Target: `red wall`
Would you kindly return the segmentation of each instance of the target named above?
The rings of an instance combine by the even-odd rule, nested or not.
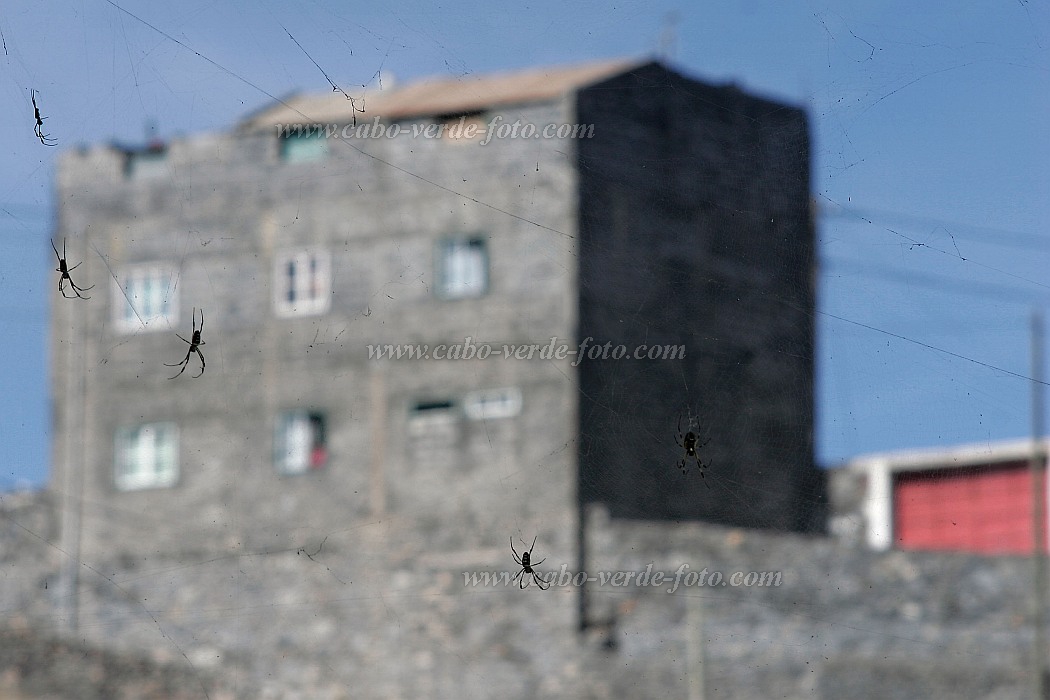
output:
[[[898,473],[894,481],[894,533],[896,546],[903,549],[958,550],[991,554],[1024,554],[1032,551],[1032,515],[1031,478],[1027,461],[1002,464]]]

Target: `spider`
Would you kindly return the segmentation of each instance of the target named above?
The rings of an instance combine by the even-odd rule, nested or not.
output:
[[[168,379],[175,379],[183,373],[188,365],[193,352],[196,352],[201,362],[201,371],[198,375],[194,375],[194,378],[202,376],[205,370],[205,360],[199,348],[200,345],[207,344],[201,338],[201,334],[203,330],[204,321],[203,308],[201,315],[201,325],[200,329],[196,329],[196,311],[194,307],[192,319],[192,341],[187,340],[180,335],[176,333],[177,337],[190,345],[186,356],[182,362],[175,364],[163,363],[170,367],[181,366],[180,372]]]
[[[686,472],[685,466],[687,460],[691,458],[695,460],[700,471],[701,477],[704,478],[704,472],[708,465],[703,462],[699,456],[698,451],[704,447],[711,441],[709,437],[700,444],[697,434],[692,430],[693,426],[693,419],[691,413],[687,426],[688,430],[683,434],[681,426],[681,415],[679,415],[678,424],[678,431],[675,437],[676,442],[678,446],[685,450],[685,455],[677,463],[678,468],[685,474]]]
[[[51,241],[52,245],[59,263],[59,268],[55,268],[61,275],[58,285],[58,289],[64,298],[74,298],[67,295],[64,287],[64,283],[67,279],[70,286],[74,292],[75,296],[85,300],[90,298],[81,295],[81,292],[87,291],[93,289],[94,285],[86,288],[77,287],[70,276],[69,272],[82,264],[81,262],[71,268],[67,266],[66,255],[66,242],[64,238],[63,243],[63,251],[60,256],[52,239]]]
[[[57,141],[48,134],[43,132],[43,120],[47,118],[41,116],[40,111],[35,100],[36,91],[32,89],[31,94],[32,103],[34,110],[34,115],[36,122],[34,126],[34,133],[43,145],[49,146],[53,146],[57,145]]]
[[[512,581],[521,577],[519,583],[520,590],[528,586],[529,578],[529,574],[541,590],[547,590],[550,585],[550,581],[542,577],[535,571],[533,567],[542,563],[545,559],[533,563],[531,560],[531,554],[536,542],[536,537],[528,550],[523,552],[519,557],[513,546],[513,540],[511,537],[510,544],[515,562],[523,568],[511,579]],[[521,544],[525,545],[523,539]]]

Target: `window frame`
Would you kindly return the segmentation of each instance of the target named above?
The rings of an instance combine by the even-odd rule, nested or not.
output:
[[[279,251],[274,257],[274,294],[273,298],[275,315],[280,318],[286,318],[323,315],[330,310],[332,296],[331,253],[325,248],[301,248]],[[300,291],[298,283],[294,281],[288,285],[289,276],[286,272],[289,263],[295,262],[297,271],[301,262],[320,261],[314,274],[320,278],[320,283],[311,284],[307,281],[303,286],[314,286],[323,287],[316,297],[299,300],[288,301],[287,296],[290,286],[296,287],[296,292]]]
[[[468,419],[476,421],[504,419],[516,417],[521,414],[523,407],[523,395],[521,389],[515,386],[508,386],[491,389],[487,389],[470,392],[463,396],[462,404],[464,413]]]
[[[442,141],[452,144],[468,144],[484,138],[488,124],[491,119],[488,112],[483,110],[466,112],[442,114],[435,117],[435,121],[440,127],[440,137]],[[468,136],[466,134],[473,125],[472,135]]]
[[[322,125],[301,125],[296,132],[281,134],[278,139],[278,159],[283,163],[294,165],[322,162],[328,158],[330,151],[327,138],[321,130]],[[289,151],[294,152],[295,148],[288,149],[290,145],[306,143],[314,140],[320,144],[318,150],[303,151],[309,155],[289,157]]]
[[[170,421],[156,421],[118,427],[114,437],[114,462],[113,483],[117,491],[126,492],[172,487],[178,483],[180,475],[179,462],[179,429],[177,423]],[[159,444],[161,439],[154,437],[148,451],[152,459],[151,470],[147,471],[139,464],[134,473],[129,473],[127,466],[132,460],[128,455],[144,451],[145,446],[142,441],[142,436],[147,430],[170,438],[170,463],[165,470],[156,469],[164,454],[164,446]]]
[[[132,181],[141,181],[170,176],[171,168],[168,146],[163,144],[154,144],[144,148],[125,151],[123,170],[124,179]]]
[[[490,260],[488,240],[485,236],[478,234],[473,235],[453,236],[444,238],[438,242],[436,252],[436,280],[435,291],[440,300],[451,301],[482,298],[490,293]],[[471,287],[466,285],[456,285],[464,287],[464,291],[450,289],[449,281],[451,276],[449,261],[453,253],[458,249],[469,249],[473,247],[480,248],[481,260],[480,283],[477,291],[473,291]]]
[[[278,411],[274,424],[272,461],[276,472],[281,476],[299,476],[325,470],[330,462],[330,447],[328,437],[328,423],[327,412],[314,408],[293,408]],[[313,432],[307,437],[311,440],[303,465],[289,468],[291,450],[288,448],[290,427],[295,424],[304,425]]]
[[[176,285],[171,282],[175,279],[175,271],[171,266],[161,263],[132,264],[123,268],[119,277],[123,282],[114,281],[114,299],[112,319],[115,326],[121,333],[129,333],[147,330],[162,330],[176,324],[179,312],[179,296]],[[136,308],[129,299],[137,298],[140,292],[129,285],[132,280],[141,280],[154,279],[167,282],[163,287],[159,287],[161,312],[151,315],[143,312],[150,310]],[[158,319],[165,323],[157,324]]]

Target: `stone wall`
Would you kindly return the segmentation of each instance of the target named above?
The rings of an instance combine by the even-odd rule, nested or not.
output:
[[[80,631],[65,640],[86,660],[106,649],[122,678],[158,678],[136,660],[144,657],[173,670],[189,698],[211,679],[237,698],[394,698],[411,696],[489,698],[495,687],[503,698],[682,698],[702,674],[709,698],[774,696],[782,698],[899,697],[1027,698],[1031,644],[1030,563],[1025,558],[894,551],[879,554],[826,537],[780,534],[707,525],[611,520],[604,508],[590,508],[587,574],[665,572],[669,578],[657,585],[587,583],[587,629],[580,633],[576,616],[580,587],[466,586],[464,572],[516,572],[507,544],[427,553],[402,548],[410,538],[400,519],[362,524],[349,536],[332,536],[320,548],[210,556],[155,556],[143,563],[117,557],[88,563],[106,579],[85,570]],[[27,662],[16,651],[32,648],[33,668],[56,664],[70,652],[48,645],[61,604],[39,582],[53,580],[59,561],[41,569],[41,551],[30,536],[18,549],[6,548],[2,584],[5,627],[17,627],[0,644],[6,650],[0,677],[30,689]],[[689,585],[688,573],[780,574],[780,586]],[[570,547],[536,545],[546,573],[577,573]],[[77,677],[94,678],[107,666],[85,661]],[[24,510],[17,521],[28,527],[39,516]],[[447,534],[470,539],[465,521]],[[385,551],[362,559],[364,543]],[[676,591],[668,591],[679,568],[684,572]]]

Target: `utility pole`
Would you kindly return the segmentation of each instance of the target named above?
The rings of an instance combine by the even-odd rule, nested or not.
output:
[[[1047,637],[1046,633],[1047,605],[1046,591],[1047,584],[1046,502],[1047,494],[1045,482],[1046,466],[1046,456],[1043,446],[1044,397],[1042,374],[1043,358],[1043,320],[1041,312],[1035,310],[1032,316],[1031,331],[1032,425],[1033,448],[1030,463],[1030,470],[1032,486],[1032,505],[1034,596],[1034,641],[1032,674],[1033,696],[1037,700],[1050,700],[1050,686],[1046,669],[1047,653]]]
[[[684,597],[687,608],[686,620],[687,634],[688,684],[688,700],[705,700],[706,694],[706,674],[704,640],[704,597],[700,592],[702,588],[694,594],[686,593]]]

